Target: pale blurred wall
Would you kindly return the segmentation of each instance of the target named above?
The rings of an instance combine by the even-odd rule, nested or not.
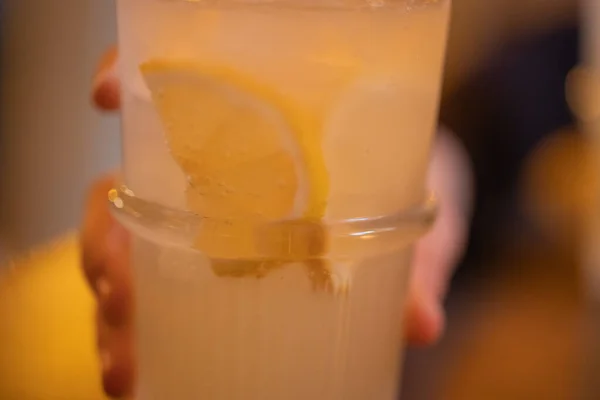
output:
[[[4,141],[1,146],[0,174],[3,178],[0,185],[0,230],[16,249],[23,249],[44,241],[76,225],[81,215],[83,195],[86,187],[97,174],[116,165],[119,159],[118,124],[116,120],[97,114],[89,105],[89,90],[90,78],[99,54],[115,38],[114,2],[106,0],[0,0],[4,2],[2,26],[2,114],[0,126]],[[531,32],[574,17],[576,0],[454,0],[454,12],[446,86],[448,91],[457,85],[503,40],[510,36]]]
[[[120,156],[117,118],[99,115],[90,105],[90,83],[97,59],[105,47],[114,42],[115,37],[114,2],[106,0],[0,0],[2,4],[2,57],[0,89],[2,97],[0,125],[1,144],[0,172],[1,176],[0,197],[1,233],[10,247],[21,250],[48,240],[64,231],[77,226],[81,215],[85,189],[95,175],[116,166]]]

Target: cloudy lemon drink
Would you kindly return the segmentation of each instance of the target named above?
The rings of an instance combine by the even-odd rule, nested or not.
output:
[[[396,396],[402,347],[402,311],[405,298],[411,245],[431,218],[424,187],[429,145],[434,130],[450,2],[445,0],[279,0],[273,1],[223,0],[118,0],[122,82],[124,145],[123,185],[110,194],[120,217],[133,234],[133,261],[137,310],[138,398],[143,399],[241,399],[390,400]]]

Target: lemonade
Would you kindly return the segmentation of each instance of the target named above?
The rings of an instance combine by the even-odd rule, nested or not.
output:
[[[404,0],[386,1],[343,0],[217,1],[118,0],[123,91],[124,187],[112,194],[123,221],[134,233],[133,259],[138,311],[139,398],[146,399],[395,399],[402,346],[402,316],[412,243],[430,218],[424,185],[430,144],[435,126],[450,3],[446,0]]]
[[[274,271],[262,279],[247,279],[232,277],[219,277],[212,273],[209,260],[197,253],[166,245],[151,237],[137,238],[134,252],[138,294],[139,398],[143,400],[160,399],[307,400],[389,400],[396,399],[402,355],[402,316],[408,273],[409,251],[404,249],[358,260],[352,264],[353,282],[347,295],[337,295],[313,289],[302,265],[290,264]]]

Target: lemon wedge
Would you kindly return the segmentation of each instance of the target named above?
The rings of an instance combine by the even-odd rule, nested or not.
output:
[[[228,220],[230,224],[209,227],[200,234],[197,245],[212,258],[251,258],[256,252],[256,239],[241,227],[235,225],[235,221],[272,221],[289,219],[313,221],[320,221],[325,213],[328,191],[328,179],[320,142],[318,118],[304,111],[275,90],[256,82],[239,72],[224,66],[208,66],[194,62],[167,60],[150,60],[139,67],[152,96],[152,100],[162,121],[170,151],[188,179],[187,198],[190,210],[215,221]],[[245,274],[248,270],[264,269],[265,265],[245,264],[243,269],[231,268],[230,262],[224,270],[231,274]],[[306,238],[307,241],[323,241],[322,236],[317,239]]]

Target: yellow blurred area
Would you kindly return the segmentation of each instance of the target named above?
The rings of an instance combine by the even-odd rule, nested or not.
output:
[[[93,319],[94,315],[93,300],[79,268],[79,254],[77,237],[73,235],[65,240],[57,242],[0,271],[0,400],[96,400],[105,399],[101,392],[99,366],[94,348],[95,338]]]

